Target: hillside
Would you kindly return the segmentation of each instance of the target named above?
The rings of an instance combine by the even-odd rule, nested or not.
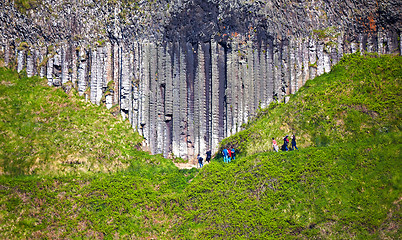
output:
[[[72,172],[107,172],[127,168],[129,159],[128,151],[135,149],[140,144],[143,138],[133,131],[128,123],[112,117],[111,113],[104,108],[93,105],[78,97],[74,88],[68,96],[61,88],[48,87],[44,80],[37,77],[29,78],[22,74],[2,68],[0,72],[0,116],[2,120],[0,124],[0,172],[7,175],[30,174],[68,174]]]
[[[23,72],[19,74],[11,70],[0,68],[0,153],[1,172],[0,181],[0,239],[47,238],[86,238],[139,237],[162,236],[172,225],[169,221],[172,217],[167,215],[159,203],[171,198],[185,187],[196,171],[192,170],[180,170],[175,167],[172,161],[137,150],[142,138],[131,127],[127,121],[122,121],[120,117],[113,117],[112,113],[104,108],[86,102],[84,98],[77,96],[74,88],[67,95],[62,89],[46,86],[46,80],[37,77],[29,78]]]
[[[272,104],[266,109],[261,109],[258,116],[246,126],[245,130],[221,142],[221,147],[232,145],[241,151],[236,160],[229,164],[223,164],[220,155],[202,169],[178,170],[170,160],[138,151],[134,147],[141,139],[135,136],[127,123],[115,118],[107,111],[87,103],[72,92],[68,96],[61,90],[48,87],[38,78],[29,78],[5,69],[1,70],[1,113],[5,120],[1,121],[3,174],[0,178],[0,239],[30,238],[139,239],[306,239],[400,239],[402,235],[400,230],[401,218],[400,202],[402,198],[401,160],[401,57],[354,54],[345,58],[329,73],[310,81],[285,104]],[[110,166],[107,171],[56,167],[50,173],[48,165],[63,161],[74,151],[87,156],[88,163],[75,165],[92,166],[96,164]],[[271,150],[271,138],[293,133],[298,136],[299,151],[282,152],[276,153]],[[93,116],[87,123],[91,140],[70,149],[77,130],[83,128],[76,121],[88,115]],[[115,134],[106,139],[101,133],[113,124],[127,130],[125,134]],[[107,155],[114,151],[123,164],[115,166],[113,157],[100,161],[96,156],[100,153]],[[54,145],[53,134],[69,143],[53,152]],[[35,88],[53,101],[35,99]],[[44,113],[48,114],[52,124],[38,123]],[[35,146],[36,151],[21,147],[25,142]],[[25,118],[7,116],[12,112],[24,114]],[[36,153],[52,152],[47,159]],[[98,141],[107,144],[108,148],[98,148]],[[76,106],[77,116],[68,106]],[[72,125],[64,125],[68,115]],[[37,111],[34,102],[42,102]],[[87,144],[95,150],[87,153]],[[38,163],[32,161],[36,158],[43,159]],[[25,125],[33,127],[23,131]],[[51,143],[39,139],[49,138]],[[20,156],[15,149],[26,154]]]
[[[177,232],[182,238],[271,239],[399,239],[401,235],[400,227],[401,219],[400,205],[402,181],[401,176],[402,165],[401,116],[402,98],[401,94],[402,57],[353,54],[345,58],[329,73],[310,81],[285,104],[272,103],[267,109],[262,109],[256,119],[245,126],[245,130],[221,142],[221,147],[235,146],[240,152],[235,162],[227,165],[222,164],[222,158],[219,154],[215,162],[204,169],[186,190],[181,202],[184,209],[183,220]],[[283,135],[295,133],[299,140],[299,151],[273,153],[271,145],[271,138],[282,139]]]
[[[285,104],[273,102],[267,109],[260,109],[256,117],[245,126],[245,130],[221,142],[221,147],[231,145],[237,146],[243,154],[248,155],[272,150],[272,136],[278,141],[278,145],[284,144],[282,140],[285,135],[296,134],[298,146],[305,147],[313,146],[317,147],[348,142],[375,136],[382,132],[399,132],[402,127],[402,99],[401,95],[402,89],[401,83],[402,79],[402,58],[386,55],[380,57],[376,54],[366,54],[362,56],[358,53],[346,56],[334,67],[330,73],[321,75],[313,80],[309,80],[296,94],[290,96],[289,102]]]

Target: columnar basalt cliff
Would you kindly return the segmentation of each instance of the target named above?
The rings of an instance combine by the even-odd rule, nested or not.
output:
[[[74,88],[94,104],[104,104],[108,107],[118,106],[124,118],[128,118],[133,127],[145,137],[144,145],[153,153],[190,158],[209,149],[216,151],[220,140],[235,133],[255,114],[256,110],[297,91],[307,80],[329,71],[344,54],[367,51],[382,54],[401,54],[401,1],[291,1],[212,0],[136,1],[77,0],[73,1],[34,1],[30,6],[21,6],[7,0],[1,3],[0,22],[0,64],[15,68],[19,71],[26,70],[28,76],[39,75],[47,79],[49,85]]]

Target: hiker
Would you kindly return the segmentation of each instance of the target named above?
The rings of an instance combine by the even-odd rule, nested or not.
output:
[[[231,156],[233,160],[235,160],[236,152],[235,154],[235,150],[232,146],[231,152]]]
[[[231,153],[231,152],[229,148],[227,149],[228,155],[228,162],[232,161],[231,160],[231,156],[232,158]]]
[[[203,167],[203,159],[200,155],[199,153],[197,156],[197,157],[200,169],[201,168]]]
[[[289,142],[288,135],[286,135],[283,140],[284,140],[284,144],[282,146],[282,151],[289,151],[288,146]]]
[[[272,142],[273,150],[277,152],[278,152],[278,146],[276,141],[273,137],[272,139]]]
[[[293,151],[295,147],[298,151],[298,149],[296,145],[296,138],[294,134],[293,134],[291,143],[292,145],[292,149]]]
[[[210,163],[211,157],[211,150],[208,150],[206,153],[206,162]]]
[[[224,157],[224,161],[225,163],[228,162],[228,152],[226,148],[224,148],[222,152],[222,153]]]

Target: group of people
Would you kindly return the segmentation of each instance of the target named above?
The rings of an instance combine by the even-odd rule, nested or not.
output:
[[[236,153],[234,148],[232,146],[231,150],[230,148],[224,148],[222,152],[224,158],[224,162],[227,163],[231,162],[232,159],[235,160]]]
[[[224,162],[227,163],[231,162],[231,160],[235,160],[236,154],[236,152],[234,148],[232,146],[231,150],[230,148],[227,148],[223,149],[222,153],[224,158]],[[203,157],[199,154],[198,153],[197,157],[199,168],[202,168],[203,166]],[[211,150],[208,150],[205,154],[206,158],[206,162],[208,163],[211,161],[212,153],[211,155]]]
[[[198,163],[200,168],[204,167],[203,166],[203,159],[199,153],[197,156]],[[209,163],[211,159],[211,150],[208,150],[206,153],[206,162],[208,162]]]
[[[283,138],[284,142],[281,148],[282,151],[289,151],[289,147],[288,149],[289,144],[289,140],[288,135],[287,135]],[[291,150],[298,150],[297,146],[296,145],[296,138],[294,134],[292,135],[291,146]],[[279,148],[275,139],[276,138],[272,138],[272,142],[273,150],[277,152],[279,151]]]
[[[222,152],[223,157],[224,159],[224,163],[228,163],[232,161],[230,160],[235,160],[236,155],[236,151],[232,146],[231,150],[230,148],[224,148]],[[282,151],[289,151],[289,137],[287,134],[283,139],[284,142],[281,148]],[[294,134],[293,134],[291,138],[291,146],[290,150],[298,150],[298,148],[296,145],[296,138]],[[273,150],[277,152],[279,151],[279,148],[275,139],[276,138],[272,138],[272,142]],[[198,163],[200,168],[204,167],[203,166],[203,159],[202,157],[199,153],[197,156]],[[205,155],[206,155],[206,162],[210,163],[211,157],[211,150],[208,150]]]

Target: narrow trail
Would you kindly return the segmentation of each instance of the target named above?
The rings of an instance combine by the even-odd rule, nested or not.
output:
[[[199,168],[198,164],[193,164],[195,163],[186,162],[188,163],[174,163],[176,167],[178,167],[180,169],[184,169]],[[208,164],[207,162],[204,162],[204,166]]]

